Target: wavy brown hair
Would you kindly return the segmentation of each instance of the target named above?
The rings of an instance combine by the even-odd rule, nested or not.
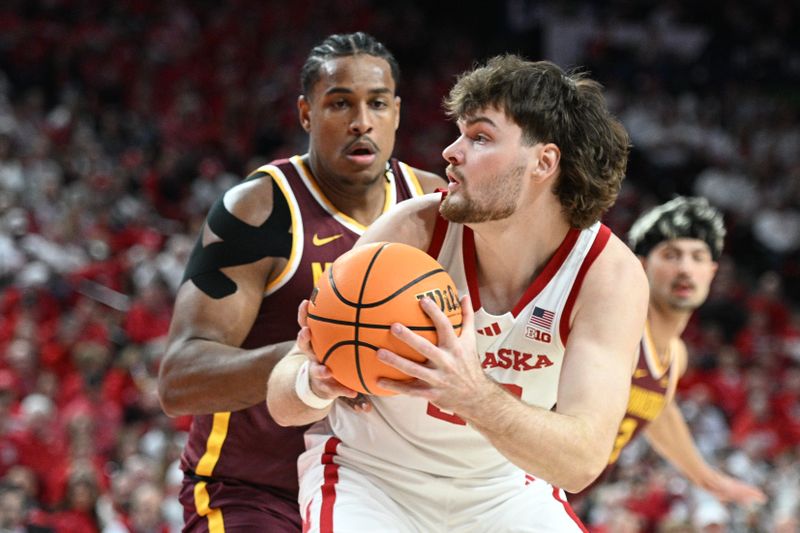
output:
[[[532,62],[515,55],[502,55],[490,59],[487,63],[461,75],[445,100],[443,105],[449,117],[457,119],[466,117],[484,109],[493,107],[504,111],[523,131],[523,142],[532,145],[539,142],[556,144],[561,151],[560,174],[552,190],[560,200],[564,212],[573,227],[586,228],[599,219],[614,203],[624,178],[630,146],[629,136],[620,122],[608,112],[600,84],[581,73],[567,73],[553,63],[546,61]]]

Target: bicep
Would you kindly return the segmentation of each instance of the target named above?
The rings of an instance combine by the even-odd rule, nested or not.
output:
[[[186,267],[183,284],[177,295],[170,338],[176,340],[197,338],[219,342],[232,346],[241,346],[258,313],[267,283],[286,263],[294,243],[290,234],[291,216],[285,199],[270,178],[256,176],[229,190],[210,210],[201,236],[195,245]]]
[[[183,285],[177,294],[169,338],[175,340],[200,339],[209,340],[232,346],[239,346],[243,343],[255,320],[262,301],[267,280],[271,271],[275,270],[281,260],[274,258],[265,258],[248,264],[219,269],[234,288],[232,292],[220,298],[215,297],[199,287],[190,278]]]
[[[632,270],[634,276],[624,290],[620,290],[618,283],[614,278],[615,269],[609,269],[606,265],[605,271],[588,274],[572,324],[565,351],[558,396],[558,412],[580,416],[593,421],[602,432],[612,437],[625,411],[630,389],[631,373],[643,330],[647,307],[647,282],[640,270]]]

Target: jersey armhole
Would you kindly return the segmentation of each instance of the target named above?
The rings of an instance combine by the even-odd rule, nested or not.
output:
[[[437,260],[447,232],[448,222],[441,214],[437,212],[434,228],[430,243],[427,250],[428,255],[429,255]],[[447,194],[447,189],[439,189],[436,191],[441,193],[440,204],[443,201]]]
[[[559,334],[562,346],[566,347],[567,342],[570,329],[570,318],[576,300],[587,272],[593,263],[605,247],[610,237],[611,233],[610,229],[606,226],[601,224],[597,234],[578,272],[571,288],[562,313],[559,324]]]

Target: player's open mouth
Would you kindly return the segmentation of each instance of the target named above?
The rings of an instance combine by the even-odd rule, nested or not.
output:
[[[363,141],[359,141],[348,147],[345,153],[348,159],[359,164],[368,165],[372,163],[376,158],[377,149],[371,143]]]

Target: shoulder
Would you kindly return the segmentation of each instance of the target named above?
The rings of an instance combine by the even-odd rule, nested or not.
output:
[[[236,218],[252,226],[261,226],[270,216],[275,201],[273,189],[273,181],[270,174],[262,170],[262,166],[245,180],[234,186],[224,193],[222,200],[225,209]]]
[[[620,239],[612,233],[603,249],[587,272],[577,303],[577,307],[592,307],[608,311],[621,306],[631,306],[645,313],[649,296],[649,288],[647,279],[640,261]]]
[[[649,292],[647,279],[641,263],[625,243],[620,240],[615,234],[611,233],[604,248],[587,274],[587,280],[591,279],[598,288],[614,292],[634,291],[638,293],[646,294]]]
[[[428,247],[438,215],[438,210],[441,199],[441,193],[431,193],[402,202],[380,217],[373,223],[359,240],[359,244],[379,241],[400,242],[414,246],[424,250]]]

